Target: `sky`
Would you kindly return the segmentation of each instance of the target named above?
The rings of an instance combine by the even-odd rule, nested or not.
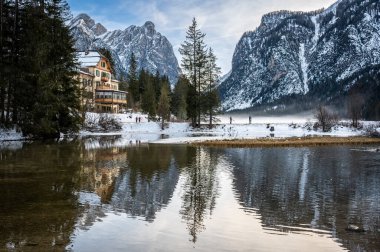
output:
[[[218,59],[218,64],[222,69],[223,74],[230,72],[232,58],[236,45],[244,32],[254,30],[260,25],[261,17],[266,13],[279,10],[310,11],[328,7],[337,0],[186,0],[188,1],[171,0],[68,0],[72,12],[74,16],[81,13],[86,13],[92,17],[95,21],[101,23],[109,30],[124,29],[132,25],[142,26],[147,21],[152,21],[155,25],[157,31],[166,36],[173,46],[174,51],[180,64],[181,57],[178,51],[181,44],[185,39],[185,34],[187,29],[191,24],[193,16],[195,17],[202,32],[206,34],[205,42],[208,46],[212,47]]]

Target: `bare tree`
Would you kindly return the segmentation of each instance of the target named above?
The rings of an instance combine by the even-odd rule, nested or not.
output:
[[[362,115],[362,111],[364,104],[364,98],[359,93],[353,92],[349,95],[348,100],[348,105],[347,107],[348,111],[348,115],[350,118],[352,122],[352,126],[355,128],[358,128],[359,124],[359,119],[361,119]]]
[[[315,117],[318,121],[316,126],[319,127],[321,127],[323,132],[327,132],[330,131],[333,126],[338,122],[338,118],[337,114],[332,112],[326,107],[325,106],[319,105],[316,111],[315,116]]]

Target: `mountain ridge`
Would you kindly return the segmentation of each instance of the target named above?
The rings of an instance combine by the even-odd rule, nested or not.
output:
[[[167,75],[172,85],[176,82],[181,72],[171,44],[168,39],[156,30],[153,22],[148,21],[142,26],[132,25],[123,30],[117,30],[109,31],[101,24],[94,21],[88,14],[83,13],[78,15],[70,21],[69,26],[72,34],[75,40],[75,48],[79,51],[95,50],[98,48],[105,48],[110,51],[115,63],[115,71],[118,78],[125,77],[129,68],[131,55],[134,54],[137,62],[138,70],[144,69],[154,74],[158,71],[162,75]]]
[[[245,32],[238,43],[233,56],[231,73],[219,87],[221,93],[224,109],[228,111],[281,105],[302,100],[324,103],[335,100],[348,92],[363,75],[363,70],[367,69],[366,73],[380,69],[380,3],[375,0],[339,0],[328,8],[310,12],[301,12],[281,11],[269,13],[262,17],[262,22],[256,30]]]

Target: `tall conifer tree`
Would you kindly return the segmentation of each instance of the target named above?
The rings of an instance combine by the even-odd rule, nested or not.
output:
[[[188,94],[193,94],[195,97],[187,99],[195,99],[195,103],[191,101],[191,106],[195,106],[195,112],[196,110],[195,118],[192,118],[192,122],[193,126],[200,126],[201,114],[201,92],[203,91],[204,77],[204,68],[206,61],[206,52],[205,50],[206,46],[204,40],[205,34],[201,32],[195,19],[193,17],[192,24],[188,29],[186,33],[186,39],[179,50],[182,56],[182,66],[186,75],[190,82],[193,87],[191,90],[196,92],[191,92]],[[190,112],[189,116],[194,116],[194,114]]]
[[[129,92],[133,101],[131,102],[138,102],[140,97],[139,92],[138,74],[137,69],[137,62],[134,53],[132,53],[131,56],[130,61],[130,65],[127,76],[127,80],[129,87]]]
[[[205,110],[206,115],[208,115],[209,123],[209,127],[212,128],[212,125],[215,115],[220,104],[219,94],[217,90],[216,85],[219,80],[219,78],[221,71],[220,67],[217,66],[216,61],[217,59],[213,51],[210,47],[207,53],[207,62],[205,66],[205,74],[206,88],[205,92],[203,96],[203,102]]]
[[[165,120],[167,120],[167,122],[170,118],[170,100],[168,87],[165,85],[163,85],[161,89],[160,100],[159,98],[157,113],[158,111],[158,114],[161,118],[161,128],[163,131]]]

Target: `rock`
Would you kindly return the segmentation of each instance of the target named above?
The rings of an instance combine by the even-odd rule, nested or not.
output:
[[[362,233],[360,232],[365,232],[365,230],[356,225],[352,224],[349,224],[346,229],[346,231],[353,232]]]
[[[99,36],[107,32],[107,30],[102,24],[98,23],[97,24],[93,26],[91,30],[93,31],[96,36]]]

